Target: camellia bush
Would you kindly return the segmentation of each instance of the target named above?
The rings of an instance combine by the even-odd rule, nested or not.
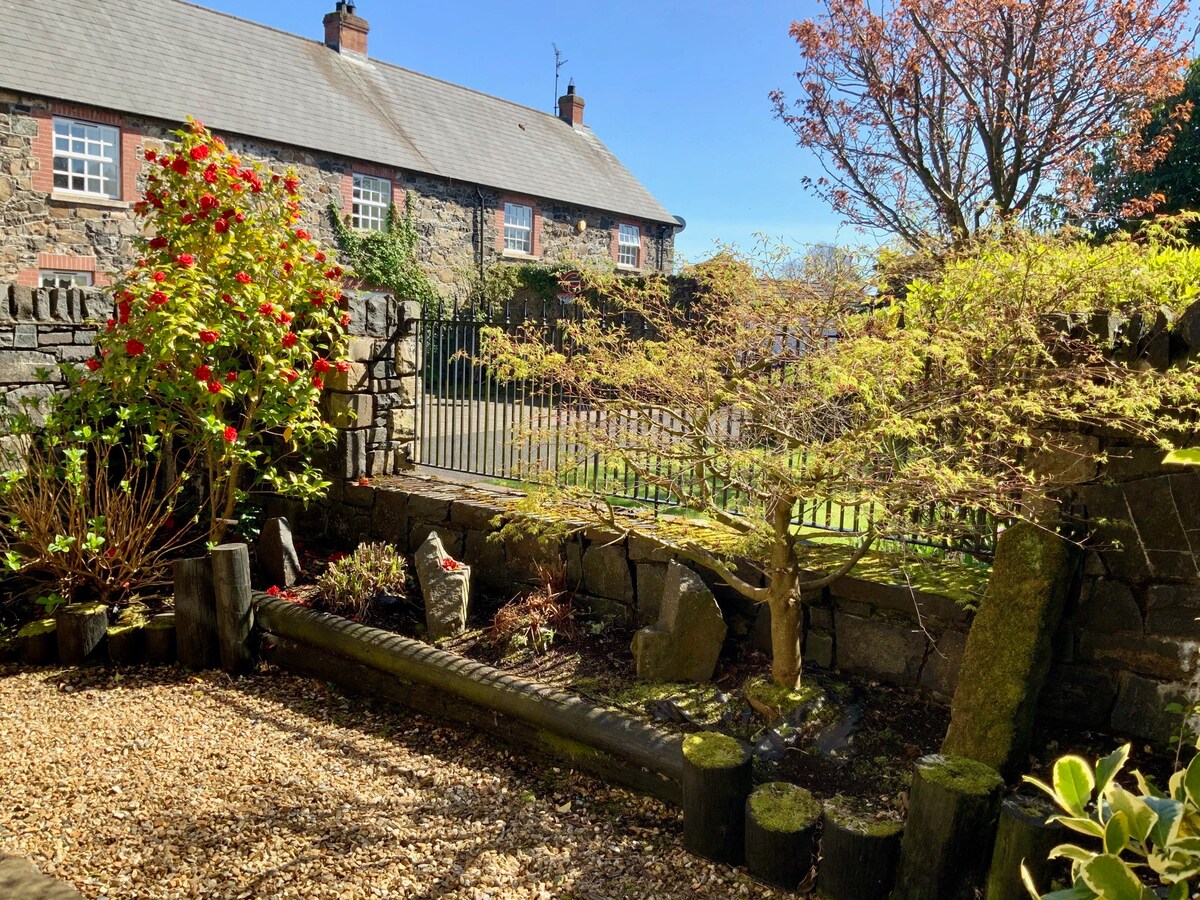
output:
[[[137,265],[115,286],[115,312],[96,339],[97,351],[56,414],[59,423],[162,434],[169,451],[198,461],[211,541],[221,541],[240,502],[250,490],[267,489],[303,498],[318,494],[328,484],[310,464],[309,451],[336,436],[333,427],[322,420],[317,404],[329,372],[346,370],[344,334],[350,320],[342,305],[342,271],[333,254],[300,226],[300,184],[294,172],[274,173],[233,153],[197,121],[161,151],[147,149],[145,199],[134,207],[144,226]]]

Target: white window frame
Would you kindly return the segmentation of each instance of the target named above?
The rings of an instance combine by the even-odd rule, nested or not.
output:
[[[391,197],[392,182],[387,178],[354,172],[352,184],[352,226],[357,229],[379,231],[383,230],[387,222],[388,211],[392,202]]]
[[[39,270],[39,285],[44,288],[86,288],[94,286],[94,273],[87,271]]]
[[[66,117],[54,116],[52,125],[53,167],[53,183],[56,190],[120,200],[120,129],[115,126],[98,124]]]
[[[622,223],[618,227],[618,247],[617,264],[624,267],[639,268],[641,263],[641,233],[640,226]]]
[[[532,205],[506,201],[504,205],[504,251],[527,255],[533,255],[533,237],[534,209]]]

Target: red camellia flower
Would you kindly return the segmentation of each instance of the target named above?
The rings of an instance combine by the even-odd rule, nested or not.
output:
[[[192,148],[190,152],[191,158],[196,161],[201,161],[207,158],[210,153],[210,149],[207,145],[201,144]]]
[[[150,162],[154,162],[157,157],[156,151],[152,149],[147,149],[144,153],[144,157],[146,161]]]
[[[204,170],[203,177],[206,182],[210,184],[215,184],[218,179],[219,170],[216,164],[211,164]]]
[[[178,175],[185,175],[188,173],[189,167],[187,160],[181,157],[175,157],[171,163],[171,167]]]
[[[314,371],[322,374],[330,371],[331,366],[328,360],[324,358],[319,357],[314,360],[312,367]]]
[[[214,380],[208,382],[207,389],[211,394],[219,394],[222,388],[220,382]]]
[[[339,273],[334,267],[324,272],[324,277],[328,279],[333,279],[337,278]]]
[[[131,306],[128,301],[122,300],[117,306],[118,320],[119,324],[127,324],[131,313]]]
[[[93,356],[88,358],[85,364],[88,369],[94,372],[101,368],[101,360]]]
[[[294,383],[299,377],[299,373],[294,369],[289,368],[282,373],[289,383]]]
[[[349,327],[351,321],[351,317],[349,313],[343,313],[340,319],[340,322],[343,327]]]
[[[242,212],[237,212],[234,217],[234,219],[237,223],[241,223],[245,221],[245,216]]]
[[[324,262],[326,259],[326,255],[320,251],[315,254],[314,259],[318,262]]]
[[[267,588],[265,593],[269,596],[276,597],[280,595],[281,591],[278,586],[273,585]]]
[[[264,303],[259,306],[259,310],[260,314],[269,316],[274,312],[274,308],[273,304],[269,303]]]
[[[219,204],[219,202],[215,196],[210,193],[205,193],[200,197],[199,202],[201,209],[208,211],[215,209]]]
[[[197,217],[192,213],[189,212],[181,217],[181,222],[184,224],[193,224],[196,220]]]
[[[294,332],[289,332],[283,336],[281,343],[285,349],[293,347],[297,343],[298,337]]]
[[[349,361],[343,360],[338,360],[335,365],[336,371],[343,374],[349,371],[350,367]]]
[[[106,330],[110,331],[114,330],[117,325],[116,320],[112,318],[108,318],[106,322]]]
[[[294,194],[298,191],[299,183],[295,177],[290,177],[290,176],[284,179],[284,184],[286,189],[289,193]]]
[[[168,302],[168,295],[162,291],[154,291],[149,298],[151,303],[160,305]]]
[[[178,265],[183,268],[191,268],[195,263],[195,259],[193,255],[185,253],[176,256],[175,260]]]
[[[161,271],[154,272],[153,278],[155,282],[161,283],[165,281],[167,277],[166,273]]]
[[[149,242],[149,246],[153,249],[162,249],[168,246],[168,241],[165,237],[159,236],[154,238]]]
[[[238,432],[233,426],[227,426],[224,431],[224,439],[226,443],[234,443],[238,437]]]
[[[198,335],[199,340],[204,343],[216,343],[220,336],[218,331],[209,329],[204,329],[199,332]]]
[[[227,304],[233,304],[233,297],[229,294],[221,294],[221,300]]]
[[[235,371],[231,371],[226,374],[225,379],[226,383],[236,383],[239,374]]]
[[[280,324],[285,325],[290,324],[294,317],[291,313],[285,311],[281,311],[276,318],[276,321]]]
[[[227,219],[223,218],[218,218],[214,224],[214,230],[218,233],[222,234],[227,232],[229,229],[229,224]]]
[[[202,364],[194,369],[194,375],[197,380],[203,381],[207,381],[211,378],[212,372],[210,367]]]
[[[463,566],[461,563],[451,558],[448,557],[443,559],[441,563],[443,570],[448,571],[454,571],[459,569]]]
[[[131,339],[125,343],[125,347],[126,353],[131,356],[137,356],[144,352],[146,346],[140,341],[135,339]]]
[[[314,388],[318,390],[324,390],[324,384],[323,380],[319,377],[314,377],[312,383]]]
[[[302,229],[297,229],[295,233],[297,238],[303,241],[307,241],[311,239],[309,233]]]
[[[239,282],[243,284],[249,284],[252,280],[251,276],[244,272],[239,272],[235,275],[235,279]]]

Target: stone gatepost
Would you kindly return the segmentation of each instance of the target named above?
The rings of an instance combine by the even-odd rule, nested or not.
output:
[[[412,467],[414,459],[416,405],[419,394],[418,356],[416,327],[420,305],[407,301],[396,302],[390,295],[360,293],[351,300],[352,322],[347,355],[351,365],[346,373],[330,372],[322,406],[327,419],[339,429],[338,453],[332,476],[348,479],[391,474]]]

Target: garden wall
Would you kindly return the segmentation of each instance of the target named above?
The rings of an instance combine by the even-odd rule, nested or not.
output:
[[[1193,691],[1197,671],[1196,616],[1200,614],[1200,575],[1185,540],[1200,540],[1200,523],[1194,520],[1195,503],[1177,505],[1200,496],[1200,476],[1157,473],[1112,486],[1088,486],[1086,494],[1095,508],[1120,502],[1137,509],[1135,520],[1148,523],[1129,550],[1088,553],[1081,600],[1073,602],[1055,643],[1055,664],[1043,696],[1043,716],[1090,728],[1110,728],[1142,738],[1166,740],[1180,721],[1162,710],[1170,700]],[[321,537],[347,547],[371,538],[389,541],[410,552],[436,530],[450,553],[472,565],[476,593],[500,602],[536,581],[538,562],[564,559],[581,608],[633,625],[656,619],[668,557],[645,541],[588,530],[551,549],[529,539],[498,541],[490,538],[505,501],[504,492],[408,475],[373,484],[337,483],[327,504],[308,507],[280,499],[271,500],[269,515],[286,515],[301,536]],[[916,687],[946,701],[952,696],[971,616],[951,594],[864,578],[844,578],[807,604],[804,649],[808,661],[901,686]],[[713,585],[735,639],[762,641],[766,634],[766,608],[755,607],[720,585]]]

